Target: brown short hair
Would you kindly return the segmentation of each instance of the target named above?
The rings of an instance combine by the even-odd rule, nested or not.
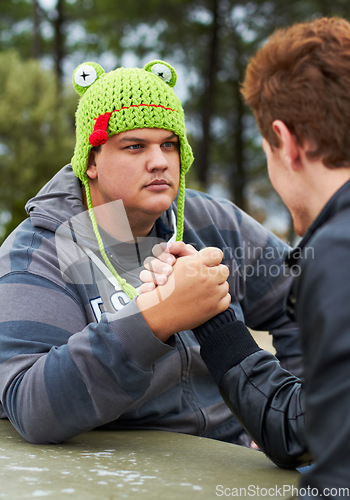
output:
[[[262,135],[273,147],[279,147],[279,141],[272,129],[272,124],[275,119],[281,119],[302,145],[306,138],[315,148],[308,153],[309,157],[321,159],[326,166],[337,167],[349,165],[350,161],[350,23],[340,18],[322,18],[311,22],[297,24],[289,28],[277,30],[249,62],[242,88],[242,94],[248,106],[252,108]]]

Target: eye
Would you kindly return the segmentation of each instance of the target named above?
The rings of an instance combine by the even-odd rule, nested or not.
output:
[[[169,141],[167,141],[163,143],[163,147],[168,148],[177,148],[178,144],[178,143],[174,141],[175,142]]]
[[[97,78],[97,74],[95,69],[93,66],[86,64],[81,64],[75,73],[74,77],[75,83],[81,87],[87,87],[91,85]]]
[[[163,64],[159,63],[155,64],[151,67],[151,72],[162,79],[163,80],[167,83],[171,82],[172,76],[173,76],[171,71],[168,67]]]
[[[153,60],[145,65],[144,68],[145,70],[150,72],[157,76],[161,79],[171,88],[175,86],[177,78],[177,75],[175,69],[165,61],[157,60]]]

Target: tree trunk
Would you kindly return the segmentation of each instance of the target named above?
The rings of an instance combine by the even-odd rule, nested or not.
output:
[[[240,83],[243,79],[245,69],[241,61],[243,50],[241,38],[233,25],[230,36],[231,52],[235,54],[234,67],[234,74],[232,86],[234,117],[232,126],[233,134],[233,156],[230,170],[232,173],[229,180],[233,201],[243,210],[247,212],[248,206],[248,202],[246,196],[247,181],[248,183],[244,154],[245,147],[244,134],[244,123],[245,109],[242,97],[240,91]]]
[[[234,145],[233,149],[234,153],[232,160],[231,174],[229,180],[230,186],[230,190],[232,194],[233,200],[242,210],[247,210],[246,187],[247,181],[247,177],[245,169],[244,154],[244,143],[243,130],[244,126],[243,122],[244,116],[244,108],[239,87],[239,81],[235,81],[233,90],[235,98],[235,114],[233,126],[233,141]]]
[[[220,0],[212,0],[212,8],[213,20],[211,28],[211,40],[210,44],[207,71],[205,77],[205,84],[203,97],[202,114],[202,137],[199,152],[197,176],[202,189],[207,190],[209,183],[208,175],[210,163],[211,129],[211,124],[215,91],[216,80],[218,68],[219,27],[220,29],[219,14]]]

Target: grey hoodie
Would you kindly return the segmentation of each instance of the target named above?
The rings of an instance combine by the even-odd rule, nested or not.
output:
[[[236,443],[242,428],[222,399],[218,389],[200,356],[198,343],[192,332],[179,332],[165,344],[153,335],[138,308],[135,300],[130,302],[98,260],[98,247],[82,202],[80,184],[68,164],[25,206],[29,216],[9,237],[0,250],[0,397],[3,413],[27,440],[37,443],[59,443],[85,431],[102,426],[115,429],[159,429],[199,435]],[[272,331],[278,356],[282,359],[300,356],[297,330],[284,313],[284,301],[291,279],[283,263],[290,248],[227,200],[218,200],[199,192],[186,190],[184,241],[199,249],[208,246],[219,246],[224,252],[224,263],[230,267],[230,291],[236,313],[251,328]],[[169,240],[174,234],[175,201],[156,223],[150,237],[139,241],[126,242],[112,240],[107,234],[102,234],[107,252],[120,274],[135,287],[139,286],[139,273],[144,259],[156,242]],[[125,216],[121,204],[116,203],[121,219]]]

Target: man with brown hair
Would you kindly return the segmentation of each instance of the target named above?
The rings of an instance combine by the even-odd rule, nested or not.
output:
[[[350,22],[337,18],[324,18],[277,31],[249,62],[241,93],[254,113],[263,138],[263,146],[267,159],[269,178],[290,211],[296,232],[303,237],[297,248],[292,251],[286,263],[295,271],[294,283],[288,297],[288,311],[300,327],[305,369],[305,383],[283,370],[272,355],[259,349],[244,324],[236,319],[231,308],[193,330],[201,345],[201,354],[216,381],[225,400],[258,445],[279,465],[292,467],[312,457],[317,464],[301,479],[299,496],[305,498],[324,497],[341,498],[350,494],[350,279],[350,95]]]
[[[300,328],[305,366],[305,383],[303,388],[286,376],[276,385],[274,404],[278,404],[276,394],[282,385],[285,389],[287,380],[294,388],[280,405],[280,409],[297,404],[303,406],[303,392],[305,392],[305,431],[307,445],[317,464],[302,480],[302,486],[312,488],[320,495],[342,496],[339,488],[349,487],[350,453],[350,281],[350,132],[350,24],[343,19],[323,19],[308,23],[298,24],[288,29],[277,31],[249,63],[242,89],[246,102],[252,109],[263,137],[263,147],[266,154],[270,180],[290,211],[297,234],[304,237],[289,258],[289,265],[300,266],[300,276],[296,277],[288,299],[289,311],[295,318]],[[224,388],[232,384],[229,371],[223,382]],[[274,410],[267,403],[266,414]],[[259,362],[253,369],[259,371]],[[233,394],[232,389],[225,392]]]

